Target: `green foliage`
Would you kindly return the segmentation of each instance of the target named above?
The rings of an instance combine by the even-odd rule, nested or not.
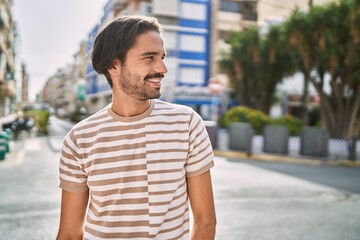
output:
[[[268,113],[274,98],[274,94],[277,84],[282,81],[283,77],[294,72],[303,72],[305,79],[304,96],[302,104],[304,120],[308,121],[306,113],[308,108],[306,100],[308,93],[308,83],[312,84],[318,93],[323,115],[323,122],[332,137],[349,137],[356,128],[360,129],[360,99],[359,95],[360,75],[360,0],[335,0],[323,5],[314,5],[307,13],[296,9],[284,23],[270,28],[269,33],[261,34],[258,28],[251,28],[239,33],[234,33],[229,42],[231,46],[230,51],[223,56],[222,64],[222,71],[227,74],[241,104]],[[331,91],[326,90],[326,81],[330,82]],[[329,76],[331,81],[325,80],[325,76]]]
[[[335,0],[326,4],[313,7],[307,12],[294,11],[290,17],[284,24],[286,43],[285,47],[290,48],[296,55],[298,70],[302,72],[308,81],[312,83],[319,95],[323,116],[323,122],[332,137],[340,138],[347,137],[352,134],[356,126],[360,127],[360,120],[357,114],[360,110],[359,86],[360,82],[360,30],[359,26],[360,22],[360,0]],[[330,77],[329,81],[331,90],[326,89],[325,74]],[[317,125],[320,123],[315,121],[311,125]],[[314,116],[318,113],[313,112]]]
[[[311,108],[309,112],[309,126],[317,126],[317,127],[321,126],[321,120],[320,107],[318,106],[314,106],[316,107]]]
[[[245,106],[259,110],[265,113],[269,113],[272,104],[274,100],[274,94],[278,83],[282,81],[283,77],[293,73],[294,69],[294,63],[292,53],[285,48],[285,40],[282,26],[272,26],[267,34],[262,34],[258,28],[250,28],[238,33],[233,33],[230,39],[231,50],[223,56],[221,63],[222,69],[228,76],[232,86],[235,90],[237,99]]]
[[[264,127],[268,124],[281,125],[287,127],[289,131],[290,135],[298,135],[303,127],[303,123],[300,119],[290,115],[285,115],[275,119],[272,119],[267,115],[260,111],[256,110],[243,106],[238,106],[230,109],[225,113],[223,119],[222,117],[221,126],[228,128],[232,122],[245,122],[250,124],[254,130],[256,134],[261,134]]]
[[[246,122],[250,124],[254,130],[256,134],[260,134],[266,124],[270,124],[271,122],[271,118],[262,112],[257,110],[252,109],[244,106],[237,106],[239,107],[234,107],[228,110],[225,114],[223,120],[223,125],[228,128],[229,127],[231,122]]]
[[[2,97],[6,96],[6,92],[4,88],[0,85],[0,97]]]
[[[38,130],[38,132],[47,135],[48,133],[48,128],[50,113],[49,111],[42,110],[38,110],[37,113],[36,119],[36,123]]]
[[[282,116],[277,118],[272,121],[272,124],[276,125],[280,125],[286,127],[289,131],[290,135],[299,135],[300,132],[303,127],[303,123],[300,119],[290,115],[284,115]]]
[[[50,112],[45,110],[28,110],[30,111],[25,111],[24,114],[25,117],[30,117],[34,119],[36,127],[37,127],[38,131],[38,133],[47,135],[48,133],[48,127],[50,115]]]

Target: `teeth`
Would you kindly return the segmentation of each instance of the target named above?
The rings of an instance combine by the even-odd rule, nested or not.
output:
[[[149,82],[156,83],[158,83],[162,80],[160,79],[148,79]]]

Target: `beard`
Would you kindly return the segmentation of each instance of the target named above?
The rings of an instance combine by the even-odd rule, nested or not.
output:
[[[127,95],[135,98],[135,99],[143,101],[143,100],[156,99],[160,97],[161,96],[160,92],[160,88],[156,88],[152,86],[151,85],[150,83],[145,80],[149,77],[149,75],[144,77],[135,73],[131,73],[130,70],[129,72],[124,64],[122,67],[119,81],[122,92]]]

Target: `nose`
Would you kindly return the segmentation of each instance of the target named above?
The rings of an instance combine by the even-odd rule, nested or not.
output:
[[[157,64],[156,67],[156,72],[159,72],[165,74],[169,71],[168,70],[164,61],[164,59],[160,59]]]

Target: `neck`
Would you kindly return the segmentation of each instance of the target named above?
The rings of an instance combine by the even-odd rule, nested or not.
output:
[[[120,98],[115,95],[113,95],[112,106],[112,111],[118,115],[122,117],[129,117],[138,115],[146,111],[150,106],[150,100],[136,100],[132,98],[128,97],[124,97]]]

